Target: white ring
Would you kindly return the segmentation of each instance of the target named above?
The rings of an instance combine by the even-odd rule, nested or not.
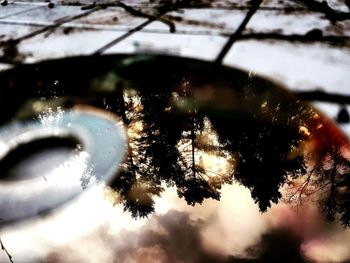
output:
[[[16,220],[41,214],[71,199],[83,191],[84,187],[92,185],[94,181],[109,181],[116,173],[120,164],[124,158],[127,140],[125,130],[117,118],[111,113],[89,107],[79,107],[72,110],[43,113],[38,119],[27,121],[17,121],[0,128],[0,160],[10,151],[18,146],[35,140],[53,137],[64,138],[69,136],[77,139],[82,146],[82,150],[78,151],[59,167],[43,175],[39,175],[33,178],[16,181],[0,180],[0,218],[5,222]]]

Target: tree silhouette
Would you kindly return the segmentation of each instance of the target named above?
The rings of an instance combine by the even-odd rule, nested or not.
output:
[[[118,194],[120,203],[135,217],[146,216],[154,210],[153,196],[159,196],[166,186],[175,186],[179,196],[192,206],[210,198],[220,200],[221,185],[237,182],[248,188],[261,211],[266,211],[271,204],[286,201],[300,203],[308,198],[319,202],[322,211],[331,219],[341,220],[345,226],[349,226],[349,161],[347,157],[348,141],[327,119],[301,100],[269,81],[241,71],[197,61],[158,56],[116,56],[72,59],[39,64],[34,67],[24,66],[0,76],[0,85],[5,88],[0,90],[0,122],[5,123],[14,119],[32,118],[46,109],[66,109],[81,104],[87,104],[119,115],[127,130],[129,137],[128,154],[111,186]]]
[[[281,196],[279,189],[286,181],[290,172],[297,176],[306,171],[301,155],[290,159],[290,153],[293,147],[297,148],[303,136],[298,132],[299,124],[295,123],[290,124],[292,117],[299,113],[300,109],[285,113],[286,109],[277,109],[277,104],[262,114],[251,106],[259,107],[267,100],[270,104],[272,98],[277,101],[277,96],[272,96],[271,91],[265,90],[263,95],[264,101],[259,101],[261,96],[253,91],[256,86],[250,85],[249,78],[243,87],[230,87],[215,75],[216,71],[206,70],[203,78],[202,68],[176,69],[177,75],[173,74],[174,68],[167,68],[163,64],[161,77],[154,79],[150,71],[140,63],[135,64],[128,71],[141,76],[137,79],[132,79],[132,89],[137,90],[137,94],[142,105],[142,118],[144,138],[142,154],[144,154],[143,164],[147,164],[148,171],[144,173],[142,178],[146,178],[154,184],[159,185],[162,178],[169,185],[176,185],[180,197],[184,197],[188,204],[200,203],[207,198],[220,199],[220,194],[219,190],[223,183],[232,183],[233,177],[251,190],[252,196],[259,205],[260,209],[264,211],[270,206],[270,202],[278,202]],[[216,180],[216,184],[210,181],[211,177],[199,164],[199,151],[203,150],[209,152],[208,144],[198,143],[198,139],[203,130],[205,118],[208,122],[213,123],[211,133],[218,133],[221,143],[221,147],[216,146],[215,153],[218,157],[224,151],[228,151],[238,164],[235,171],[230,170],[220,177],[226,180]],[[217,108],[210,108],[215,101],[207,101],[207,97],[202,98],[195,95],[205,89],[211,93],[232,91],[236,98],[228,97],[228,107],[218,114]],[[230,103],[239,97],[237,105]],[[280,98],[278,107],[282,108]],[[179,149],[178,144],[182,145],[180,154]],[[224,84],[224,90],[219,89]]]
[[[144,113],[144,130],[147,134],[146,153],[158,173],[156,177],[161,179],[169,185],[176,185],[179,197],[184,197],[188,204],[194,205],[208,198],[219,199],[222,184],[236,181],[250,189],[252,197],[258,204],[261,211],[265,211],[273,203],[278,203],[282,196],[281,189],[296,179],[306,176],[309,181],[312,175],[313,186],[326,190],[325,182],[333,177],[326,174],[321,161],[332,149],[332,145],[323,143],[328,140],[333,126],[325,124],[325,120],[311,107],[282,90],[275,89],[271,83],[237,73],[238,81],[214,69],[202,68],[192,64],[190,70],[188,67],[178,68],[176,64],[168,67],[158,60],[156,68],[161,69],[160,77],[155,79],[151,69],[141,63],[134,64],[128,71],[141,76],[137,80],[133,80],[133,88],[139,91]],[[211,176],[198,164],[201,149],[205,152],[214,151],[217,157],[225,151],[229,152],[236,165],[224,175],[225,179],[216,185],[210,182]],[[199,143],[205,120],[212,124],[211,133],[217,135],[221,145],[215,146]],[[341,201],[335,210],[330,198],[324,199],[319,198],[325,213],[346,213],[339,210],[346,201]],[[304,144],[312,144],[312,140],[319,148],[305,149]],[[316,166],[311,169],[310,162],[311,154]],[[332,144],[339,144],[336,138],[331,138]],[[318,129],[321,124],[324,129]]]
[[[349,210],[348,206],[349,202],[349,176],[350,162],[346,155],[349,149],[349,143],[347,138],[329,122],[322,120],[323,116],[317,115],[309,119],[308,126],[309,139],[303,144],[307,152],[304,156],[305,161],[308,165],[308,171],[302,176],[303,180],[294,192],[289,197],[289,201],[294,200],[298,205],[305,201],[317,202],[327,218],[330,220],[339,220],[345,227],[349,226]]]
[[[142,128],[136,136],[129,137],[129,156],[127,162],[122,165],[122,170],[121,174],[112,185],[125,198],[122,202],[127,210],[128,210],[134,215],[145,215],[145,213],[138,213],[136,205],[130,205],[131,198],[129,192],[135,190],[140,191],[149,191],[146,189],[151,189],[148,196],[158,194],[162,191],[161,183],[171,186],[177,186],[178,193],[180,197],[184,197],[188,204],[193,205],[197,203],[201,203],[205,198],[213,198],[218,199],[220,195],[216,188],[203,178],[203,172],[195,160],[197,158],[195,152],[198,151],[196,139],[198,135],[203,128],[203,120],[204,116],[197,113],[193,109],[179,114],[169,103],[169,99],[172,95],[174,89],[168,79],[162,84],[162,80],[156,85],[153,81],[147,82],[146,76],[141,83],[134,81],[132,86],[124,85],[120,93],[127,94],[128,90],[136,91],[133,96],[127,100],[137,100],[139,104],[138,106],[130,104],[129,107],[124,107],[125,112],[121,114],[129,125],[129,131],[133,130],[132,126],[137,120]],[[190,156],[180,152],[177,146],[179,144],[184,144],[188,139],[190,142]],[[142,211],[153,212],[153,203],[151,199],[143,198],[148,200],[142,203],[148,204],[148,208],[142,207]],[[153,187],[146,188],[135,187],[140,181]],[[125,99],[119,99],[123,104],[125,106]],[[137,180],[131,180],[130,178],[137,178]],[[146,197],[144,192],[140,195]],[[141,87],[147,87],[146,91]],[[139,113],[135,113],[139,109],[141,109]],[[124,177],[129,178],[125,181],[124,181]],[[222,185],[216,184],[217,188]],[[134,195],[138,196],[134,191]],[[152,191],[155,189],[159,191]]]

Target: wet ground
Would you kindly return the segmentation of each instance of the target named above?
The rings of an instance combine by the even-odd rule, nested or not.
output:
[[[349,210],[349,144],[347,136],[328,118],[302,99],[278,84],[249,73],[215,64],[167,56],[138,55],[134,56],[101,56],[66,59],[18,67],[1,75],[1,135],[3,147],[21,147],[0,161],[1,175],[2,240],[17,262],[95,262],[100,261],[135,262],[281,262],[326,262],[346,262],[349,257],[347,246],[350,221]],[[61,153],[62,141],[52,141],[50,147],[59,149],[57,154],[62,165],[43,157],[37,157],[38,153],[47,156],[47,148],[42,146],[43,129],[45,136],[59,136],[64,133],[74,139],[64,145],[69,149],[79,148],[70,154]],[[115,126],[122,125],[128,138],[126,147],[110,140],[110,134],[119,131],[112,127],[106,129],[101,121],[105,116],[115,116]],[[84,130],[76,130],[78,119],[66,120],[73,113],[81,118],[92,137],[86,137]],[[36,150],[32,155],[22,149],[30,140]],[[77,180],[84,193],[69,202],[77,193],[73,180]],[[38,162],[44,162],[53,172],[38,171]],[[94,246],[97,251],[82,252],[86,249],[82,243],[85,238],[90,239],[86,246]],[[107,161],[118,156],[110,170]],[[15,153],[21,158],[21,162],[15,162]],[[88,156],[86,162],[81,163],[81,156]],[[62,160],[62,155],[66,155],[67,161]],[[320,257],[320,250],[327,251]]]

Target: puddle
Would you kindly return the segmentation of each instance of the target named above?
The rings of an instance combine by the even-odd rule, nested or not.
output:
[[[287,91],[281,85],[244,71],[195,60],[164,56],[139,55],[80,57],[21,66],[0,74],[0,123],[3,127],[9,123],[26,121],[35,118],[47,110],[64,112],[79,107],[92,107],[107,115],[112,114],[120,117],[128,136],[126,157],[116,170],[114,180],[107,182],[97,180],[100,191],[84,194],[65,207],[52,211],[53,215],[20,223],[20,227],[4,226],[2,240],[13,257],[21,259],[29,251],[38,250],[29,256],[29,262],[102,262],[273,262],[345,262],[350,259],[349,243],[350,209],[350,147],[348,139],[336,126],[319,111]],[[87,254],[81,244],[82,240],[95,248]],[[109,145],[97,145],[108,159]],[[47,229],[47,234],[38,234],[41,229]],[[101,158],[95,167],[105,160]],[[55,241],[56,232],[60,241]]]

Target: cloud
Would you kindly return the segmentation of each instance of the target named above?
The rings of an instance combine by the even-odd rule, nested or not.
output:
[[[220,253],[205,246],[201,232],[205,227],[206,223],[199,220],[192,221],[188,213],[171,210],[164,215],[152,217],[152,224],[147,225],[139,232],[126,232],[122,233],[118,236],[112,238],[102,229],[97,236],[100,241],[104,240],[105,244],[100,245],[107,251],[103,252],[94,250],[89,252],[102,255],[114,251],[113,257],[103,259],[107,262],[123,263],[126,262],[140,262],[144,263],[159,262],[207,263],[211,262],[224,263],[241,263],[245,262],[258,263],[268,262],[271,263],[277,262],[294,263],[306,263],[300,249],[302,240],[287,229],[272,229],[262,235],[256,243],[246,249],[245,258],[241,258],[237,256]],[[50,253],[43,262],[48,263],[75,262],[87,262],[84,257],[89,257],[89,253],[74,255],[75,251],[66,248],[57,253]],[[80,246],[85,246],[83,239]]]
[[[165,215],[158,218],[158,222],[163,231],[158,232],[156,231],[145,231],[142,236],[139,243],[139,247],[144,248],[152,248],[156,247],[164,252],[167,258],[167,262],[213,262],[222,261],[223,256],[207,250],[203,245],[201,233],[204,224],[200,221],[192,221],[187,213],[175,211],[170,211]]]
[[[102,200],[94,205],[90,202],[84,214],[81,205],[78,213],[72,208],[70,213],[66,213],[67,220],[60,219],[52,220],[46,224],[40,223],[34,229],[32,224],[29,232],[21,231],[15,235],[8,233],[4,240],[18,263],[40,262],[47,263],[93,263],[97,262],[112,263],[166,263],[198,263],[214,262],[221,263],[262,263],[266,262],[321,263],[349,263],[350,251],[348,245],[350,241],[350,231],[345,231],[339,227],[324,223],[316,208],[297,211],[285,205],[276,205],[266,213],[261,214],[246,190],[229,186],[223,188],[223,194],[220,202],[209,199],[199,206],[189,206],[178,198],[175,190],[166,193],[156,201],[155,213],[142,220],[133,220],[121,207],[108,205]],[[73,237],[74,228],[83,228]],[[34,255],[39,249],[43,249],[40,255]],[[12,249],[17,248],[22,253],[17,253]],[[96,195],[92,195],[92,200],[96,200]],[[29,261],[28,256],[34,259]]]
[[[145,263],[162,262],[181,262],[185,263],[200,262],[226,262],[225,256],[209,251],[207,251],[202,242],[202,237],[200,233],[203,226],[202,222],[198,221],[192,221],[187,213],[172,210],[161,216],[154,216],[147,225],[137,232],[123,232],[114,237],[108,235],[104,229],[100,229],[99,233],[95,235],[94,244],[104,241],[106,244],[101,244],[94,249],[92,257],[96,257],[96,254],[102,255],[113,250],[113,257],[105,258],[105,262],[141,262]],[[74,262],[87,262],[84,257],[89,257],[89,254],[79,249],[75,251],[76,245],[64,248],[48,254],[42,262],[49,263]],[[84,246],[84,241],[90,241],[85,238],[81,242],[81,246]],[[107,251],[99,251],[102,248]],[[90,257],[89,262],[93,262]]]
[[[289,230],[283,229],[271,229],[270,231],[262,235],[260,241],[256,244],[246,249],[247,254],[250,254],[252,258],[250,259],[243,259],[232,257],[230,262],[235,263],[243,262],[260,263],[278,263],[282,262],[287,263],[302,263],[307,262],[302,254],[301,250],[301,246],[302,240],[298,237],[294,235]]]

